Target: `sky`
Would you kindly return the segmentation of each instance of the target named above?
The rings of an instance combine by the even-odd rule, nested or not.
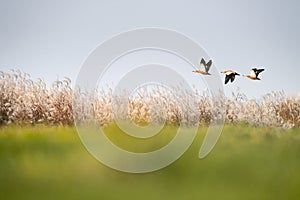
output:
[[[239,91],[250,97],[256,97],[274,91],[284,91],[291,96],[299,93],[300,80],[299,76],[300,72],[298,61],[300,54],[300,2],[296,0],[276,1],[266,0],[240,1],[236,0],[224,1],[208,0],[204,1],[190,0],[181,1],[167,0],[163,1],[159,0],[144,1],[138,0],[117,1],[113,0],[88,1],[59,1],[55,0],[47,1],[29,0],[25,1],[7,0],[0,0],[0,70],[19,69],[30,74],[33,79],[40,77],[48,83],[64,77],[68,77],[75,81],[81,66],[90,53],[101,43],[114,35],[131,29],[145,27],[160,27],[178,31],[192,38],[203,47],[212,59],[218,70],[233,69],[243,74],[248,72],[252,67],[265,68],[265,72],[261,74],[261,81],[252,81],[240,76],[233,84],[224,85],[226,94]]]

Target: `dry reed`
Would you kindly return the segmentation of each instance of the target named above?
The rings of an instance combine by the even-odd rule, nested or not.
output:
[[[204,93],[201,94],[177,89],[175,93],[169,92],[163,88],[157,87],[150,90],[143,88],[138,93],[127,98],[120,96],[114,96],[112,89],[103,90],[97,93],[96,97],[92,98],[88,95],[79,95],[72,90],[71,84],[71,80],[67,78],[56,81],[48,88],[42,80],[32,81],[28,74],[17,71],[13,71],[10,73],[0,71],[0,125],[13,123],[18,124],[41,124],[52,125],[56,124],[67,125],[73,125],[72,96],[80,97],[82,104],[77,105],[76,109],[74,109],[74,115],[81,120],[90,119],[88,115],[89,111],[85,110],[85,104],[89,104],[93,105],[93,116],[102,127],[109,124],[116,120],[131,120],[139,124],[157,123],[178,124],[182,123],[194,125],[195,124],[201,124],[206,125],[218,119],[222,118],[222,111],[224,111],[226,123],[245,123],[258,126],[269,126],[290,128],[300,126],[300,96],[296,97],[289,97],[282,92],[273,92],[264,96],[259,99],[253,99],[249,100],[245,95],[239,93],[235,94],[230,98],[221,99],[217,100]],[[219,106],[225,101],[224,110],[220,110]],[[124,102],[128,104],[123,108]],[[114,107],[118,109],[114,113]]]

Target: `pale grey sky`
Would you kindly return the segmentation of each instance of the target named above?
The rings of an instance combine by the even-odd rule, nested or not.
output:
[[[244,78],[239,78],[233,84],[225,85],[226,92],[236,91],[237,87],[250,98],[273,91],[283,90],[290,95],[299,93],[300,77],[299,79],[300,69],[297,62],[300,55],[300,16],[299,12],[300,1],[294,0],[280,1],[272,0],[262,1],[258,0],[246,1],[231,0],[225,1],[208,0],[204,1],[190,0],[181,1],[167,0],[163,1],[159,0],[144,1],[138,0],[116,1],[112,0],[92,1],[47,1],[29,0],[25,1],[7,0],[0,0],[0,70],[19,69],[28,73],[34,78],[41,77],[48,83],[58,78],[69,77],[74,81],[81,65],[93,49],[102,42],[113,35],[133,28],[144,27],[161,27],[176,30],[187,35],[195,40],[205,48],[207,52],[214,61],[219,70],[230,68],[234,69],[241,73],[247,73],[253,67],[263,67],[267,70],[261,74],[261,81],[251,81]]]

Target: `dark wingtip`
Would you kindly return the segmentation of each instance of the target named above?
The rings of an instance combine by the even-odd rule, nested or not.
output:
[[[212,60],[209,60],[206,65],[207,65],[208,69],[210,68],[212,64]]]
[[[205,61],[202,57],[200,63],[206,64],[205,63]]]
[[[225,77],[225,84],[227,84],[228,83],[230,78],[229,77],[227,74]]]

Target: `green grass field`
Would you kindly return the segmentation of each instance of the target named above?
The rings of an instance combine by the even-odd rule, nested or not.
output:
[[[287,130],[268,128],[259,128],[243,125],[237,126],[225,126],[219,141],[211,153],[204,159],[198,159],[198,152],[207,129],[206,127],[200,127],[198,134],[194,142],[187,152],[178,160],[166,168],[155,172],[144,174],[129,174],[116,171],[104,166],[91,156],[81,143],[74,127],[46,127],[42,126],[24,127],[11,126],[0,128],[0,199],[6,200],[11,199],[125,199],[218,199],[226,200],[241,199],[300,199],[300,129],[293,129]],[[116,127],[110,127],[106,130],[112,140],[129,142],[120,133]],[[152,140],[153,148],[159,147],[173,134]],[[144,146],[142,141],[136,141],[142,143],[136,147]],[[168,127],[168,131],[172,130],[172,127]]]

